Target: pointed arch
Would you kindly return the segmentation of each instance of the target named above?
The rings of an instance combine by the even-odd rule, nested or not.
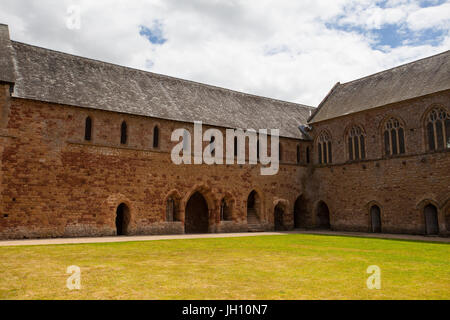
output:
[[[388,115],[383,121],[381,127],[383,146],[383,154],[387,157],[398,156],[406,153],[406,138],[405,134],[406,130],[405,123],[402,119],[397,116]]]
[[[424,123],[425,139],[427,148],[427,151],[432,151],[450,149],[450,113],[446,107],[442,105],[438,104],[432,104],[424,114]]]
[[[353,124],[349,126],[345,129],[344,141],[346,141],[347,153],[347,157],[349,161],[365,160],[366,156],[366,134],[363,126],[359,124]]]
[[[332,151],[332,137],[329,131],[325,129],[320,132],[316,139],[316,144],[318,152],[317,151],[318,157],[318,164],[330,164],[333,162]]]

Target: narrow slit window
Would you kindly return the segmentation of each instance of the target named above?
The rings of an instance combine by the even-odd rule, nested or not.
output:
[[[159,148],[159,128],[156,126],[155,125],[153,132],[153,148]]]
[[[85,140],[87,141],[91,141],[92,137],[92,119],[89,117],[87,117],[85,121]]]
[[[121,125],[121,144],[126,144],[127,142],[127,132],[128,130],[127,125],[125,121],[123,121]]]

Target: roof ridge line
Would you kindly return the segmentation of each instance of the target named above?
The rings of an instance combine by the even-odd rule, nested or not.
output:
[[[407,66],[411,64],[415,64],[422,61],[437,57],[438,56],[446,54],[450,52],[450,50],[447,50],[436,54],[406,63],[397,66],[368,75],[361,78],[360,78],[343,83],[341,85],[345,85],[360,81],[377,75],[388,72]]]
[[[57,53],[94,62],[135,71],[143,73],[152,75],[163,78],[181,81],[200,86],[237,94],[252,97],[260,98],[271,101],[280,102],[285,104],[289,104],[293,106],[305,108],[314,108],[313,106],[309,106],[304,104],[278,99],[258,95],[244,92],[222,87],[204,83],[192,80],[179,78],[172,76],[144,70],[118,64],[104,61],[96,59],[85,57],[78,55],[56,50],[43,47],[22,42],[13,40],[10,42],[16,43],[22,45],[33,47],[39,49]]]

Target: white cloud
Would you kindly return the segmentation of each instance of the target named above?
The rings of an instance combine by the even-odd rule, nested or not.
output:
[[[29,0],[0,1],[0,22],[10,24],[11,37],[15,40],[115,63],[143,69],[151,67],[151,71],[260,95],[313,105],[317,105],[337,81],[347,81],[448,49],[450,44],[448,14],[449,1],[436,8],[421,8],[415,0],[391,0],[381,7],[368,0],[312,0],[292,1],[195,0],[183,1],[167,0],[135,1],[101,0],[59,1],[43,0],[38,2]],[[438,46],[424,45],[411,45],[394,48],[385,47],[383,51],[373,48],[374,38],[369,32],[363,33],[328,28],[326,23],[345,24],[359,27],[369,31],[387,24],[396,24],[416,30],[432,27],[443,29],[446,35]],[[160,22],[166,41],[163,45],[152,45],[146,38],[139,35],[139,25],[151,27],[155,21]],[[71,5],[79,5],[81,9],[81,30],[66,29],[66,10]]]

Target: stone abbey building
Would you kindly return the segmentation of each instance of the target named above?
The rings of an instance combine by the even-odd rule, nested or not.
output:
[[[319,228],[350,231],[441,235],[450,236],[450,51],[343,84],[338,83],[316,108],[242,93],[57,52],[10,40],[8,27],[0,24],[0,239],[58,237],[233,232]],[[193,121],[202,121],[207,128],[215,128],[225,132],[226,128],[280,129],[280,170],[276,176],[260,175],[260,165],[174,165],[171,160],[171,151],[176,143],[171,141],[171,133],[178,128],[193,130]]]

